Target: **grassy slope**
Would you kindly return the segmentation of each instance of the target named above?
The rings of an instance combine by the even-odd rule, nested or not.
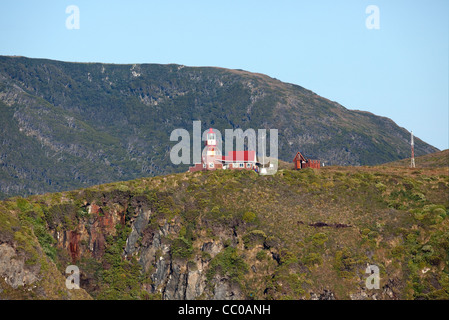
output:
[[[415,158],[415,167],[419,168],[440,167],[449,167],[449,149],[441,151],[421,156]],[[405,159],[384,164],[385,166],[406,167],[410,166],[410,158]]]
[[[381,289],[370,293],[385,298],[381,293],[392,289],[392,297],[402,299],[449,299],[449,271],[448,267],[449,231],[449,178],[447,168],[423,168],[418,170],[383,166],[379,167],[326,167],[319,170],[282,170],[273,176],[258,176],[252,172],[219,171],[210,173],[184,173],[103,185],[77,191],[29,197],[25,200],[17,198],[2,202],[0,208],[2,217],[14,216],[32,228],[53,225],[54,215],[43,214],[36,224],[36,212],[55,212],[58,204],[69,203],[80,211],[84,202],[95,203],[105,210],[132,203],[134,198],[147,203],[155,210],[148,225],[158,226],[170,221],[181,226],[180,236],[188,248],[176,247],[176,239],[164,239],[187,262],[203,254],[200,249],[203,243],[215,239],[227,244],[230,248],[210,263],[209,275],[219,272],[237,281],[247,298],[270,299],[288,299],[311,298],[312,294],[331,290],[337,299],[348,299],[364,292],[365,270],[367,264],[376,264],[381,270]],[[98,290],[90,293],[95,297],[124,298],[140,298],[149,296],[141,293],[142,277],[136,274],[132,284],[137,288],[135,293],[122,292],[100,277]],[[63,271],[63,254],[52,249],[52,242],[41,235],[40,244]],[[121,255],[124,235],[118,235],[116,241],[109,244],[109,251]],[[59,227],[70,231],[82,218],[74,214]],[[239,242],[235,243],[219,234],[220,228],[235,230]],[[102,274],[101,261],[89,262],[94,273]],[[110,276],[121,269],[107,271]],[[10,232],[3,227],[0,232],[4,234]],[[257,272],[250,271],[250,266],[254,266]],[[241,267],[235,268],[237,261]]]

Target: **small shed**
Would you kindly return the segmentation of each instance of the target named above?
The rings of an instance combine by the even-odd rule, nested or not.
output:
[[[305,157],[299,152],[297,152],[297,153],[293,160],[295,170],[297,170],[305,168],[312,168],[319,169],[321,165],[320,164],[320,160],[314,160],[308,159]]]

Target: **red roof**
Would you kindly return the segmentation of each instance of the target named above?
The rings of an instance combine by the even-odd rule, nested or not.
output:
[[[300,160],[305,161],[307,161],[307,159],[299,152],[298,151],[294,159],[293,158],[293,162]]]
[[[223,161],[232,162],[254,162],[256,159],[255,151],[230,151],[227,156],[222,157]]]

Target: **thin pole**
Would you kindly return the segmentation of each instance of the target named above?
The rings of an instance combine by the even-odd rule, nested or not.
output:
[[[413,168],[415,168],[414,150],[414,138],[412,130],[411,132],[411,163],[410,167]]]

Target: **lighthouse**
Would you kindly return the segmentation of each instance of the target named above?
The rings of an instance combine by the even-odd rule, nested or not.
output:
[[[206,135],[205,146],[202,153],[202,161],[203,169],[209,170],[222,169],[222,162],[221,164],[222,156],[221,151],[218,147],[216,134],[211,127]]]
[[[195,163],[194,166],[189,168],[189,172],[203,171],[207,171],[221,169],[244,170],[254,170],[257,165],[256,151],[254,150],[229,151],[227,156],[223,156],[219,147],[221,144],[221,136],[219,133],[217,141],[217,134],[211,127],[205,137],[205,145],[201,155],[201,163]]]

